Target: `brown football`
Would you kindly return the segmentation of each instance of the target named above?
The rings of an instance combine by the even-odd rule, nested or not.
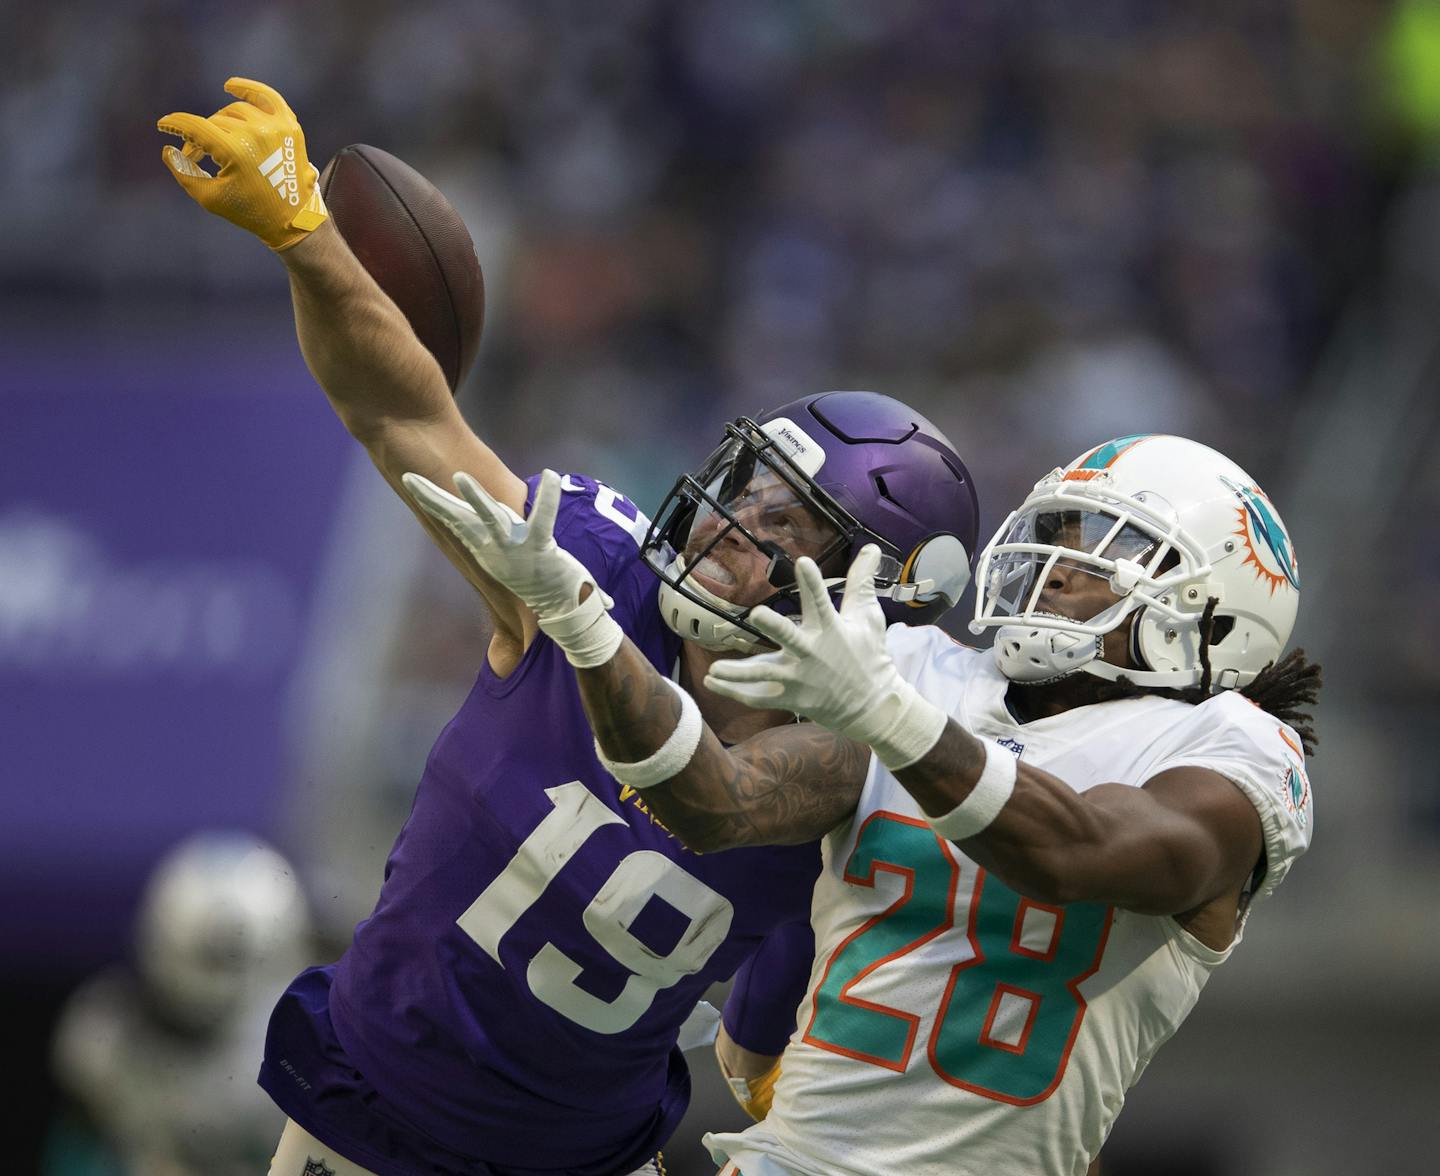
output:
[[[484,293],[482,273],[469,232],[459,215],[433,184],[402,160],[371,145],[354,144],[337,151],[320,177],[321,192],[337,228],[370,275],[405,314],[415,333],[437,359],[453,393],[457,390],[477,355],[483,325]]]

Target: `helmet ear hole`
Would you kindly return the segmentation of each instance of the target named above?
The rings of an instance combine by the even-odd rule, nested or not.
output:
[[[1199,665],[1200,636],[1198,619],[1177,622],[1167,618],[1151,607],[1138,610],[1131,629],[1130,650],[1138,669],[1154,671],[1180,671]]]
[[[1213,647],[1223,642],[1235,628],[1236,618],[1232,616],[1214,616],[1212,620],[1211,631],[1208,644]]]

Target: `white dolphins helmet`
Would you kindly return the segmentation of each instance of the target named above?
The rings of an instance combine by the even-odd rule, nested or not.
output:
[[[1298,567],[1290,537],[1266,495],[1238,465],[1204,445],[1172,435],[1136,435],[1109,441],[1043,478],[980,554],[974,634],[996,627],[996,658],[1006,676],[1018,682],[1049,682],[1080,670],[1111,681],[1123,675],[1138,686],[1185,689],[1203,683],[1201,622],[1209,600],[1215,601],[1207,655],[1211,691],[1243,687],[1279,658],[1293,628],[1298,602]],[[1105,579],[1121,600],[1085,622],[1041,610],[1038,602],[1051,570],[1059,562]],[[1129,649],[1137,670],[1103,661],[1103,637],[1133,615]]]
[[[246,833],[219,832],[194,835],[173,848],[154,870],[145,889],[137,921],[135,949],[137,967],[151,999],[165,1016],[198,1029],[227,1019],[277,969],[289,968],[309,929],[307,906],[292,866],[278,852]]]

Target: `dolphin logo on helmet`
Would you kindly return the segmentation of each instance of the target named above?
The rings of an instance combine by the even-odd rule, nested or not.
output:
[[[1246,542],[1249,548],[1249,562],[1254,564],[1257,576],[1264,578],[1272,592],[1285,584],[1297,591],[1299,587],[1298,570],[1288,535],[1263,494],[1258,488],[1244,485],[1222,475],[1220,480],[1233,491],[1242,504],[1239,514],[1240,529],[1235,533]],[[1272,571],[1260,554],[1263,545],[1279,572]]]

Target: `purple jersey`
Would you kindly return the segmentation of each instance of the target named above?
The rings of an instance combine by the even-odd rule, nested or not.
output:
[[[781,1054],[797,1026],[797,1011],[807,992],[815,954],[814,933],[807,916],[804,920],[778,927],[741,966],[723,1008],[723,1023],[731,1039],[744,1048],[759,1054],[776,1055]]]
[[[669,1137],[688,1103],[689,1077],[674,1045],[679,1027],[709,984],[730,976],[774,926],[807,915],[819,861],[818,846],[743,849],[702,856],[688,851],[648,814],[640,795],[619,786],[599,765],[571,666],[553,643],[540,635],[507,679],[483,669],[473,690],[430,753],[410,817],[389,857],[379,903],[329,977],[299,978],[273,1020],[261,1081],[292,1117],[342,1152],[349,1141],[362,1146],[354,1158],[385,1173],[418,1171],[394,1152],[390,1162],[328,1110],[319,1073],[346,1062],[365,1090],[356,1095],[349,1079],[338,1085],[394,1130],[439,1147],[425,1171],[513,1169],[609,1176],[636,1168]],[[656,579],[637,555],[645,520],[629,502],[601,483],[567,474],[554,533],[614,600],[612,615],[661,673],[671,673],[681,645],[658,614]],[[327,1017],[315,1010],[329,981]]]

